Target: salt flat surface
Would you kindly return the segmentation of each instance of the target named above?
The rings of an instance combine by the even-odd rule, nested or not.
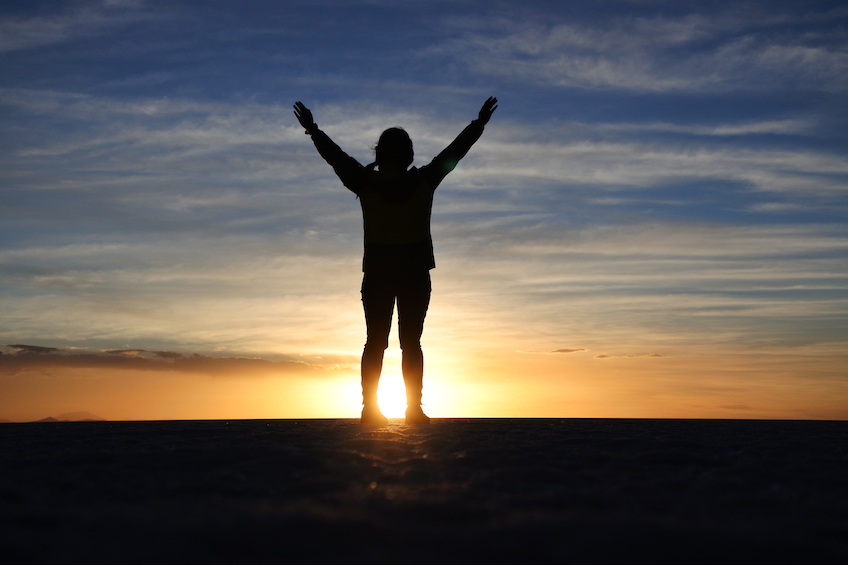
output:
[[[401,563],[405,564],[500,563],[848,563],[848,422],[772,421],[471,419],[434,421],[430,426],[408,427],[394,421],[385,427],[364,427],[351,420],[288,420],[0,424],[0,559],[5,563]]]

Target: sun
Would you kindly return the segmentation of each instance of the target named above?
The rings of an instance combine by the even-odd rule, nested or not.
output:
[[[402,375],[393,371],[385,371],[381,377],[378,390],[378,400],[381,411],[387,418],[402,418],[405,416],[406,402],[406,393]]]

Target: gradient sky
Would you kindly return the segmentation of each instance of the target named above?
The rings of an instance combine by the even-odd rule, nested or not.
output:
[[[111,419],[356,417],[359,409],[358,363],[365,332],[359,294],[362,238],[360,205],[317,154],[290,111],[296,99],[311,107],[320,127],[363,164],[382,129],[400,124],[415,142],[416,166],[424,165],[472,119],[488,95],[502,102],[482,138],[436,193],[432,220],[437,266],[432,273],[434,293],[425,328],[425,409],[434,417],[591,417],[848,418],[848,8],[840,1],[419,1],[4,1],[0,10],[0,343],[0,418],[21,422],[81,410]],[[393,333],[380,396],[389,415],[398,416],[401,388],[397,339]]]

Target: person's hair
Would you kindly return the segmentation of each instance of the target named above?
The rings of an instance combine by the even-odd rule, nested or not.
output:
[[[413,161],[414,155],[412,142],[407,132],[403,129],[399,127],[393,127],[386,130],[381,134],[375,149],[376,154],[375,159],[375,163],[379,166],[384,164],[393,163],[408,167]]]

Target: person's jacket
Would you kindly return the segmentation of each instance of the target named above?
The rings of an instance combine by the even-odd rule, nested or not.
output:
[[[319,153],[332,167],[344,185],[359,197],[362,209],[364,224],[364,246],[363,271],[430,269],[435,267],[432,239],[430,231],[430,218],[434,191],[448,173],[452,171],[482,134],[484,126],[474,119],[455,140],[427,165],[420,168],[412,167],[404,172],[394,174],[366,167],[348,155],[322,131],[316,127],[310,134]]]

